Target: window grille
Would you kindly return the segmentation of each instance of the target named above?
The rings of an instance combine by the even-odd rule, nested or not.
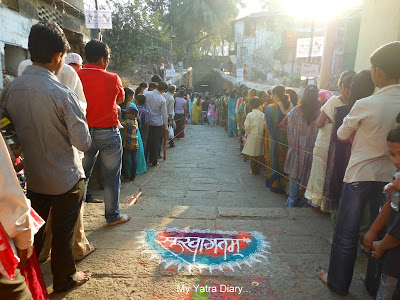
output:
[[[3,0],[2,2],[10,9],[17,11],[19,11],[19,1],[17,0]]]

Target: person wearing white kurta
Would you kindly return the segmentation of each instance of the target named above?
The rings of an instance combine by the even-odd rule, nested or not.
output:
[[[325,211],[323,197],[322,195],[324,186],[327,164],[328,154],[332,130],[333,121],[335,113],[335,108],[344,104],[340,98],[336,96],[332,96],[321,108],[321,112],[324,112],[327,116],[329,118],[323,127],[319,128],[317,137],[313,151],[313,159],[312,166],[305,196],[312,204],[315,207],[320,207],[322,211]]]
[[[259,162],[260,158],[264,153],[264,143],[265,117],[264,113],[258,110],[258,105],[256,109],[252,105],[252,111],[246,117],[244,124],[245,131],[247,135],[247,139],[244,147],[242,153],[251,157],[251,162],[252,174],[259,174],[260,166]]]

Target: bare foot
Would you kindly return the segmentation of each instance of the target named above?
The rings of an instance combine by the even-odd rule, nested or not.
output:
[[[364,274],[360,274],[360,278],[364,283],[365,277],[365,275]]]
[[[333,243],[333,239],[332,238],[327,241],[331,244]]]
[[[328,286],[328,283],[327,278],[328,274],[326,272],[322,271],[318,273],[318,276],[321,281],[327,286]]]
[[[76,272],[73,277],[74,281],[76,282],[74,286],[75,287],[79,286],[85,283],[90,280],[90,279],[92,275],[89,269],[88,270]]]
[[[120,218],[113,222],[109,223],[108,222],[108,226],[113,226],[119,224],[128,222],[132,217],[130,215],[126,214],[122,214],[121,213]]]

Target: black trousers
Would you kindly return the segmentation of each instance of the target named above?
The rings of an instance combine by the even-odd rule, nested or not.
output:
[[[163,134],[163,126],[149,126],[149,131],[147,145],[148,150],[149,154],[149,159],[153,166],[157,164],[157,158],[160,152],[161,148],[161,142]]]
[[[46,195],[32,192],[28,190],[27,196],[31,201],[33,209],[46,221],[47,221],[51,207],[52,219],[52,235],[51,268],[53,275],[53,286],[55,291],[63,291],[71,288],[75,283],[72,277],[76,272],[73,250],[77,227],[77,222],[85,191],[84,179],[80,179],[70,191],[60,195]],[[35,236],[34,240],[34,244],[36,252],[39,256],[45,237],[45,226],[43,226]]]

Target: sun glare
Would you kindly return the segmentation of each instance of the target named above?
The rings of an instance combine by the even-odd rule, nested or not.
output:
[[[340,15],[344,10],[354,8],[356,5],[361,3],[361,0],[334,0],[336,1],[328,0],[301,0],[303,1],[295,0],[282,0],[284,7],[289,14],[296,17],[304,17],[306,18],[311,17],[315,17],[318,19],[326,19],[330,18],[334,16]]]

